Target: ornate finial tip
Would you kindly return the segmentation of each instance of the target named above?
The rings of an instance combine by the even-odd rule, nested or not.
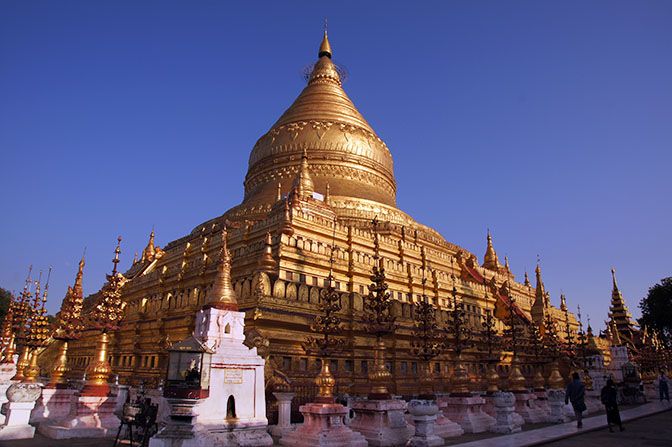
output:
[[[328,40],[327,33],[327,21],[325,17],[325,25],[324,36],[319,49],[318,56],[320,58],[324,56],[326,56],[331,59],[332,55],[331,48]]]

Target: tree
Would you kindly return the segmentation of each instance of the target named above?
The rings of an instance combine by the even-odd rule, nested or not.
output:
[[[672,277],[662,278],[661,283],[649,288],[648,295],[642,299],[639,305],[642,312],[642,316],[638,321],[641,327],[645,325],[654,330],[659,331],[659,336],[662,342],[669,347],[672,343]]]
[[[6,314],[7,314],[11,300],[11,292],[3,288],[0,288],[0,325],[4,319]]]

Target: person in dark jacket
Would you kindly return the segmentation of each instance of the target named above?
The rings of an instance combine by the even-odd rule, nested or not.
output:
[[[670,403],[669,390],[669,380],[665,374],[665,373],[662,369],[658,377],[659,393],[661,403],[664,398]]]
[[[577,428],[582,428],[582,414],[587,408],[584,401],[585,391],[585,385],[580,381],[578,372],[574,372],[572,376],[573,380],[567,385],[565,397],[565,404],[571,402],[577,421]]]
[[[605,386],[601,389],[601,402],[605,405],[608,425],[610,432],[613,432],[612,424],[619,425],[620,431],[624,431],[624,429],[617,404],[617,392],[612,379],[608,379]]]

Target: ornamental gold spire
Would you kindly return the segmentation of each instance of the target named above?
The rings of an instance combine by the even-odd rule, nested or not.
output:
[[[566,299],[565,295],[561,293],[561,299],[560,310],[565,311],[567,311]]]
[[[626,305],[622,294],[618,286],[615,274],[615,270],[612,266],[611,272],[612,272],[613,285],[611,303],[609,310],[609,315],[614,327],[618,333],[620,339],[626,342],[631,342],[634,328],[631,320],[632,318]]]
[[[148,243],[142,254],[141,261],[147,261],[151,262],[155,259],[156,251],[154,244],[154,238],[155,236],[154,229],[152,229]]]
[[[546,297],[546,293],[544,289],[544,285],[541,278],[541,273],[539,263],[535,269],[536,277],[536,283],[535,300],[532,307],[531,312],[532,317],[536,325],[541,329],[542,333],[544,332],[543,327],[544,322],[548,305]]]
[[[217,273],[213,287],[207,297],[203,309],[211,307],[224,310],[230,310],[237,311],[238,309],[236,297],[233,288],[230,275],[231,263],[231,257],[227,247],[227,232],[225,227],[221,232],[222,236],[222,247],[217,265]]]
[[[81,315],[83,304],[83,293],[82,286],[83,268],[85,264],[84,259],[85,251],[79,264],[79,269],[73,287],[68,287],[68,290],[63,300],[59,314],[59,317],[55,325],[55,332],[53,338],[61,340],[70,340],[78,338],[84,326]]]
[[[264,251],[258,263],[258,271],[263,272],[270,274],[274,274],[277,266],[277,263],[273,257],[272,250],[272,237],[270,231],[266,233],[264,245]]]
[[[324,36],[320,46],[318,54],[318,58],[325,56],[331,59],[332,55],[331,48],[328,40],[327,31],[327,20],[325,17],[324,32]]]
[[[307,150],[304,148],[298,173],[297,174],[292,184],[292,190],[297,190],[299,197],[312,197],[314,190],[314,185],[309,171],[308,162]]]
[[[487,247],[482,267],[492,270],[497,270],[501,268],[501,264],[500,263],[496,252],[493,247],[492,240],[489,229],[488,228],[487,237]]]

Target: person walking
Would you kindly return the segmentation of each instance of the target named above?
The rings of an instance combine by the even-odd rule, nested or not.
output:
[[[658,377],[659,395],[661,403],[664,397],[670,403],[669,390],[669,380],[662,369]]]
[[[608,379],[605,386],[601,390],[601,401],[605,406],[609,431],[613,433],[612,424],[618,425],[621,431],[625,430],[622,423],[619,410],[617,404],[617,391],[612,379]]]
[[[565,404],[571,402],[577,421],[577,428],[582,428],[582,414],[587,408],[584,401],[585,391],[585,385],[580,381],[578,372],[574,372],[572,376],[573,380],[567,385],[565,397]]]

